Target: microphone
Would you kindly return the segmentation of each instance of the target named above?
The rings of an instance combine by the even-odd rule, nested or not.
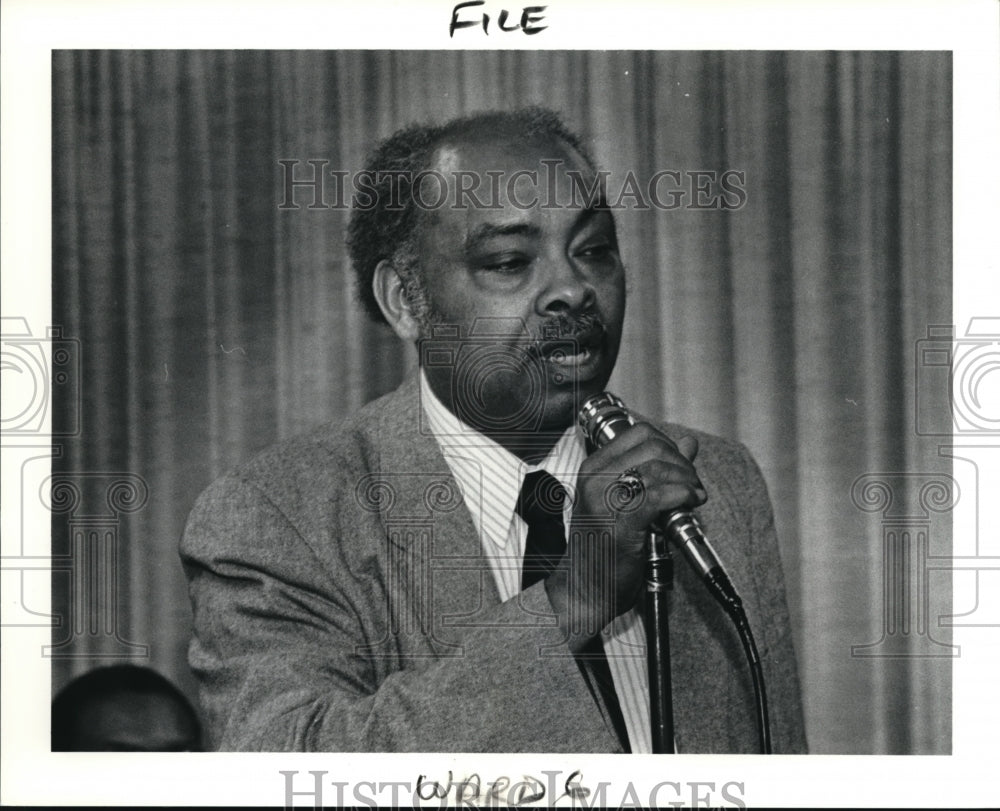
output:
[[[682,508],[664,513],[650,527],[649,569],[647,581],[648,597],[646,618],[653,753],[673,752],[673,732],[667,613],[667,602],[661,593],[669,587],[670,561],[659,535],[680,549],[684,556],[731,619],[740,638],[752,675],[760,751],[766,755],[772,752],[770,728],[762,664],[742,602],[709,542],[697,517],[691,510]],[[621,399],[608,391],[587,399],[581,408],[579,422],[587,441],[588,453],[607,444],[632,427],[634,421]]]
[[[656,520],[652,528],[660,532],[681,551],[694,570],[729,613],[739,610],[741,601],[716,554],[711,546],[697,517],[692,511],[683,508],[665,513]],[[579,423],[588,442],[588,452],[604,446],[630,428],[635,422],[621,399],[609,392],[604,392],[587,399],[580,410]]]

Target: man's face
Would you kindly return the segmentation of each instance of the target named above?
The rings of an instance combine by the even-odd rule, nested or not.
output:
[[[454,192],[446,205],[420,212],[417,250],[425,292],[436,328],[422,345],[421,362],[434,393],[457,415],[486,434],[502,437],[513,432],[560,432],[573,423],[582,401],[605,388],[619,350],[625,302],[624,276],[612,213],[599,207],[584,207],[585,193],[574,196],[568,170],[578,171],[585,188],[590,187],[595,174],[580,154],[559,140],[515,141],[500,139],[494,142],[459,143],[438,149],[433,168],[450,180],[459,171],[474,173],[482,180],[477,195],[488,207],[476,207],[467,199],[456,207]],[[450,341],[441,326],[457,328],[458,340]],[[538,172],[537,183],[523,175],[525,170]],[[458,353],[436,352],[441,346],[459,348]],[[561,161],[557,167],[540,161]]]

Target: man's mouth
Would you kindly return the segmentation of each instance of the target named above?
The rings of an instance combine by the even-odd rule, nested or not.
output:
[[[592,352],[588,346],[579,351],[571,354],[559,349],[545,355],[546,360],[558,366],[567,367],[571,367],[583,365],[590,359]]]
[[[569,369],[586,365],[589,361],[599,353],[605,331],[599,326],[595,326],[585,332],[576,334],[571,337],[562,337],[545,341],[539,345],[538,350],[540,356],[546,361],[558,367]]]

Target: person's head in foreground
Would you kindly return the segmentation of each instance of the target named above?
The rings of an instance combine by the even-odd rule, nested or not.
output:
[[[199,751],[201,744],[201,730],[196,712],[182,693],[168,680],[151,669],[130,665],[116,665],[93,670],[75,679],[59,692],[52,704],[52,751],[148,751],[152,752]]]

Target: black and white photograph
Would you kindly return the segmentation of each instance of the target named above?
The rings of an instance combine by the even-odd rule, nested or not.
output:
[[[989,530],[1000,438],[1000,306],[981,277],[996,269],[988,189],[996,186],[997,68],[971,82],[986,50],[955,45],[947,27],[911,46],[892,36],[768,38],[643,33],[684,8],[529,6],[466,3],[380,4],[354,20],[343,3],[286,17],[297,30],[340,22],[324,46],[314,33],[212,40],[208,23],[188,35],[53,37],[32,59],[46,66],[42,165],[13,153],[27,132],[4,111],[4,224],[3,384],[4,526],[4,802],[37,803],[331,805],[658,807],[986,803],[956,774],[991,755],[974,743],[995,707],[982,698],[999,625],[996,533]],[[101,783],[28,788],[26,774],[48,762]],[[997,21],[993,6],[958,3],[969,20]]]

